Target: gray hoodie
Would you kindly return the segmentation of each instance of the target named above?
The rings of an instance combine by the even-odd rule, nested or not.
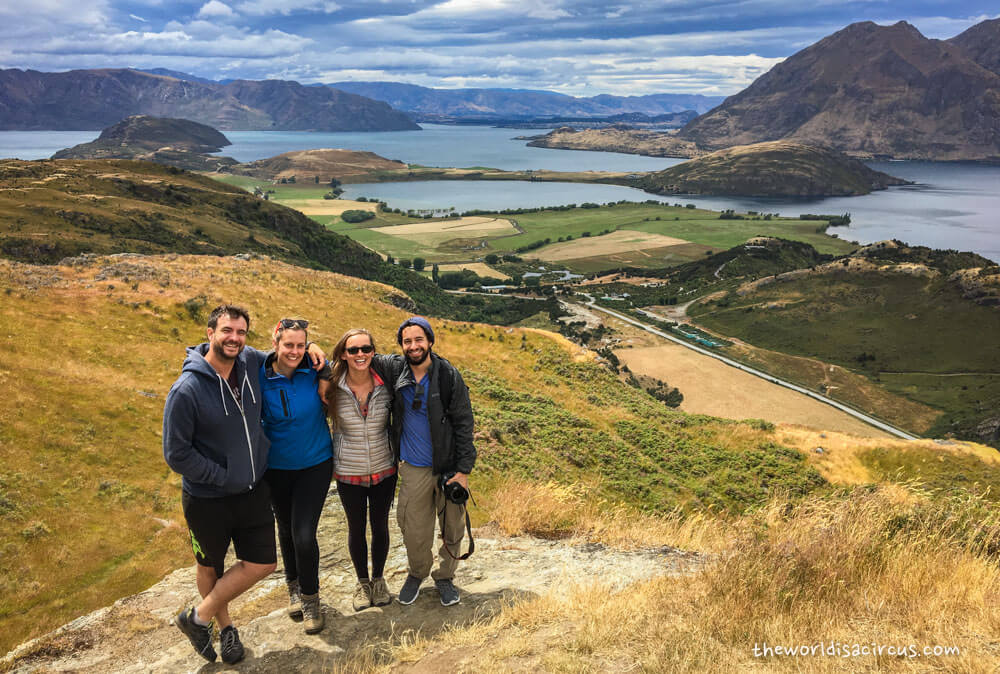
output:
[[[258,373],[267,353],[246,346],[234,363],[241,402],[237,401],[229,385],[204,358],[210,345],[204,343],[188,348],[181,375],[166,396],[163,424],[163,450],[166,463],[183,477],[183,490],[196,497],[217,497],[247,492],[256,487],[267,466],[269,442],[261,427],[261,396]]]

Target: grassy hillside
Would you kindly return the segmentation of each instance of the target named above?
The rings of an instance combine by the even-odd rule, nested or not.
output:
[[[50,263],[83,253],[109,254],[127,252],[147,254],[175,252],[214,255],[250,252],[265,254],[300,265],[334,271],[391,284],[408,294],[421,312],[503,324],[512,323],[546,309],[542,304],[471,296],[458,298],[442,292],[433,282],[400,267],[384,263],[378,255],[346,237],[334,233],[297,211],[247,194],[244,190],[196,174],[148,162],[116,160],[70,160],[29,162],[6,159],[0,167],[0,249],[0,255],[20,261]]]
[[[202,340],[206,310],[223,300],[245,303],[253,318],[249,343],[264,348],[267,329],[282,315],[306,315],[311,321],[311,337],[328,348],[345,329],[362,324],[372,329],[382,350],[392,350],[394,329],[406,314],[384,301],[390,288],[337,274],[295,267],[273,260],[171,255],[158,257],[107,257],[55,268],[0,261],[4,359],[0,375],[10,393],[0,413],[0,510],[0,545],[8,562],[0,572],[0,645],[5,648],[144,587],[175,567],[191,563],[178,500],[180,480],[163,463],[159,433],[164,395],[179,372],[184,346]],[[460,367],[469,382],[477,418],[478,465],[472,481],[484,504],[476,520],[497,519],[505,509],[495,491],[508,482],[561,485],[601,512],[663,516],[677,510],[699,519],[715,513],[727,518],[753,509],[779,494],[795,499],[828,492],[827,468],[814,462],[804,443],[784,442],[769,424],[753,421],[742,423],[680,414],[620,381],[560,337],[535,331],[439,321],[437,349]],[[988,460],[958,448],[939,448],[946,468],[956,455],[981,463]]]
[[[688,310],[700,324],[760,347],[798,356],[813,357],[865,376],[884,389],[938,409],[942,415],[927,432],[939,436],[950,433],[964,438],[996,443],[994,424],[1000,399],[1000,343],[994,338],[1000,328],[1000,313],[993,299],[1000,284],[1000,268],[974,268],[967,273],[954,271],[969,264],[984,264],[982,258],[953,252],[890,248],[876,249],[820,267],[816,272],[796,272],[747,284],[736,291],[718,295]]]

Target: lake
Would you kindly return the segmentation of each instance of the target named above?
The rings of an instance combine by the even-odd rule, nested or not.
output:
[[[933,247],[972,250],[1000,262],[1000,166],[966,163],[900,162],[871,162],[872,167],[917,183],[861,196],[803,200],[714,197],[665,197],[662,201],[693,203],[703,208],[765,211],[795,216],[804,213],[852,213],[852,226],[835,231],[844,238],[865,243],[891,238]],[[430,166],[482,166],[503,169],[654,171],[674,165],[683,160],[611,153],[531,148],[514,136],[541,134],[546,130],[524,130],[469,126],[424,125],[423,131],[360,133],[265,132],[261,131],[225,132],[233,144],[220,153],[245,162],[294,150],[330,147],[371,151],[388,158]],[[370,195],[399,208],[499,209],[621,200],[640,201],[657,197],[635,189],[613,186],[557,183],[428,181],[417,183],[391,183],[350,186],[344,196]],[[59,149],[95,139],[99,131],[1,131],[0,157],[46,158]]]

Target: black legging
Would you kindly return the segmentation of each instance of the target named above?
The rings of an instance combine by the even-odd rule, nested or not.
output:
[[[397,478],[395,474],[373,486],[354,485],[338,481],[337,488],[339,496],[344,508],[348,524],[348,547],[358,579],[369,579],[368,564],[368,547],[366,539],[366,513],[370,520],[372,531],[372,578],[382,578],[389,549],[389,530],[388,525],[389,513],[393,502]]]
[[[319,464],[302,470],[268,469],[264,476],[271,490],[271,503],[277,524],[278,536],[287,581],[299,580],[301,594],[312,595],[319,591],[318,571],[319,563],[319,549],[316,537],[319,520],[332,478],[332,458]]]

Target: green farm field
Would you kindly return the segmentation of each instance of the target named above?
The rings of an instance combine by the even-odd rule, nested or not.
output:
[[[822,253],[844,254],[856,249],[855,245],[822,232],[822,221],[783,218],[744,220],[722,219],[719,212],[663,204],[637,203],[612,204],[594,208],[553,209],[534,212],[498,215],[511,219],[522,232],[468,232],[451,237],[446,234],[454,219],[421,219],[382,211],[373,219],[353,224],[344,222],[338,215],[314,215],[306,205],[308,200],[322,200],[327,187],[307,184],[266,185],[264,180],[228,175],[220,180],[250,190],[257,186],[275,191],[271,198],[276,202],[300,209],[335,232],[349,236],[371,249],[396,258],[424,257],[428,262],[454,262],[472,260],[488,253],[510,253],[548,239],[551,245],[567,246],[560,239],[580,248],[578,257],[561,254],[559,264],[574,271],[586,273],[625,266],[655,268],[679,264],[738,245],[755,236],[771,236],[808,243]],[[653,242],[649,247],[606,254],[600,251],[601,234],[627,230],[659,235],[681,240],[677,246],[666,246]],[[377,228],[415,222],[440,224],[441,234],[389,235]],[[546,258],[546,244],[523,254],[527,257]]]

